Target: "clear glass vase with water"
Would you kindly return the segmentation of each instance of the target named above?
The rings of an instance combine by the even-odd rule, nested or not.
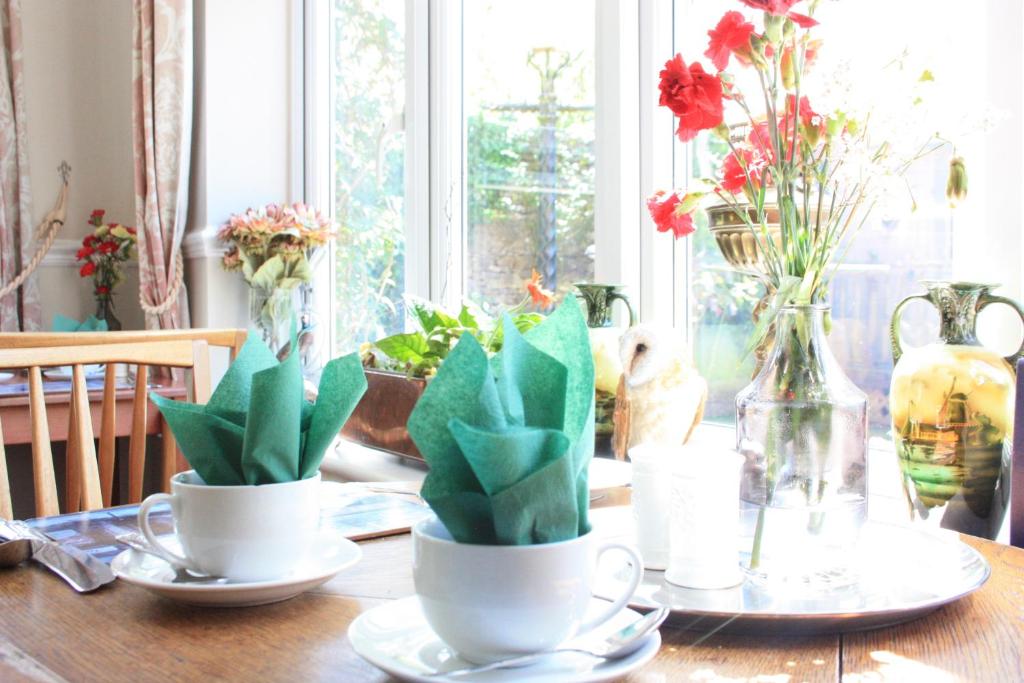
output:
[[[830,589],[856,581],[852,552],[867,516],[867,396],[848,379],[829,348],[826,332],[829,310],[826,305],[784,306],[776,316],[774,345],[763,367],[753,381],[737,395],[737,449],[744,457],[741,491],[741,558],[748,575],[754,580],[803,590]]]

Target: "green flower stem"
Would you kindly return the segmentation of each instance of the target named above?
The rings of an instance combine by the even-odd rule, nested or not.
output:
[[[811,457],[827,458],[829,452],[819,446],[831,438],[832,405],[819,401],[824,378],[818,376],[816,370],[819,366],[816,347],[810,343],[813,331],[812,311],[798,310],[789,315],[780,316],[776,322],[777,365],[779,372],[776,382],[775,399],[778,403],[773,416],[769,420],[764,446],[765,466],[765,500],[758,513],[750,559],[750,569],[757,569],[761,563],[767,509],[774,504],[787,447],[791,443],[796,462],[792,473],[803,478],[799,483],[808,506],[820,504],[827,489],[827,481],[823,478],[824,461],[810,462]],[[824,522],[824,513],[818,512],[811,516],[809,531],[819,530]]]

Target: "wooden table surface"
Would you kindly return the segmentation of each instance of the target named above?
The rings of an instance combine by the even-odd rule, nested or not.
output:
[[[192,608],[164,600],[137,587],[117,582],[89,595],[78,595],[58,578],[39,566],[0,569],[0,681],[173,681],[202,680],[285,681],[388,681],[389,677],[361,659],[349,645],[345,632],[355,616],[379,603],[413,594],[410,537],[403,535],[361,543],[364,554],[361,562],[312,592],[275,605],[230,609]],[[670,627],[662,628],[663,645],[655,660],[625,679],[635,683],[668,683],[674,681],[756,681],[760,682],[841,681],[852,683],[884,681],[1024,681],[1024,550],[964,537],[992,563],[992,577],[979,592],[915,622],[866,633],[809,637],[703,635]],[[619,504],[625,498],[609,493],[599,504]]]

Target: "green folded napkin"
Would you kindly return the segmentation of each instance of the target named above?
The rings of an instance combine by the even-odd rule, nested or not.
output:
[[[205,406],[175,401],[151,393],[151,399],[161,411],[188,462],[208,485],[257,485],[301,480],[315,475],[326,451],[366,390],[366,377],[357,353],[328,361],[322,373],[315,405],[305,400],[298,354],[293,352],[281,363],[260,338],[252,333]],[[291,348],[298,348],[293,335]]]
[[[594,370],[586,322],[575,299],[569,298],[540,325],[521,335],[507,315],[503,321],[504,339],[503,349],[490,359],[472,335],[464,334],[423,393],[408,421],[409,433],[430,467],[420,492],[457,542],[511,545],[553,542],[574,538],[589,531],[588,466],[594,451]]]
[[[53,317],[52,329],[56,332],[85,332],[108,331],[107,321],[91,315],[80,323],[75,319],[58,314]]]

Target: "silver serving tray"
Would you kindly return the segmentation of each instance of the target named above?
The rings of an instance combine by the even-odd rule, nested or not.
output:
[[[983,585],[992,571],[985,558],[951,532],[934,533],[902,527],[871,523],[864,527],[856,558],[856,581],[841,588],[825,590],[780,590],[750,579],[735,588],[720,590],[701,590],[678,587],[665,581],[663,571],[647,570],[629,606],[642,611],[667,605],[673,610],[668,623],[689,630],[740,634],[795,635],[839,633],[879,628],[913,620],[972,593]],[[598,574],[611,577],[598,584],[595,594],[612,597],[625,571],[602,572]]]

